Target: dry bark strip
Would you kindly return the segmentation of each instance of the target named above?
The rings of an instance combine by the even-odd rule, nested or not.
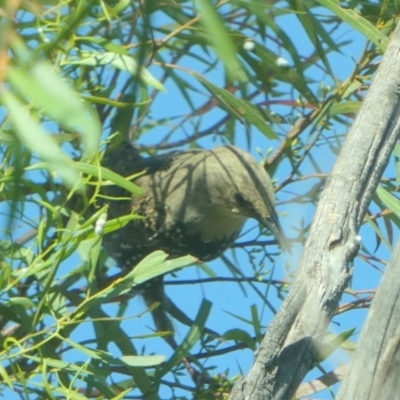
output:
[[[399,399],[400,395],[400,281],[400,241],[386,270],[381,284],[376,294],[358,344],[356,353],[349,368],[349,373],[342,386],[336,400],[362,400]]]
[[[340,153],[336,164],[321,197],[305,248],[299,265],[298,276],[289,294],[268,330],[257,354],[255,362],[247,377],[239,379],[230,396],[230,400],[286,400],[291,399],[305,375],[313,366],[323,337],[351,276],[351,263],[358,251],[359,244],[357,234],[373,195],[381,178],[400,133],[400,26],[397,26],[389,46],[378,69],[376,76],[362,107]]]

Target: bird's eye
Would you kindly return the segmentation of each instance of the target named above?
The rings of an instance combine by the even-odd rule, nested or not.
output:
[[[236,193],[234,197],[235,197],[235,200],[238,206],[242,208],[246,208],[248,205],[248,201],[244,199],[244,198],[240,193]]]

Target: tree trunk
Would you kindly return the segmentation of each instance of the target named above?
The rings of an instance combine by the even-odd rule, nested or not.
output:
[[[322,339],[351,276],[351,263],[358,251],[360,239],[357,234],[400,133],[400,103],[399,99],[400,77],[400,25],[398,25],[362,107],[340,153],[339,157],[321,197],[299,266],[297,278],[289,294],[268,330],[257,354],[255,362],[247,377],[238,380],[230,396],[230,400],[249,399],[253,400],[282,399],[291,399],[306,373],[313,367]]]

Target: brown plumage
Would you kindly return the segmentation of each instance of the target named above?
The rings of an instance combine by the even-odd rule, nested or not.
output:
[[[209,261],[218,257],[235,242],[247,218],[254,218],[273,233],[282,247],[287,250],[289,246],[280,226],[274,207],[275,199],[273,186],[267,173],[250,154],[234,146],[222,146],[209,150],[190,150],[146,158],[142,158],[130,144],[124,143],[115,150],[109,153],[105,165],[123,176],[128,176],[144,170],[144,174],[134,181],[145,193],[140,197],[133,196],[131,201],[111,201],[109,205],[109,218],[114,218],[134,212],[146,218],[133,221],[119,230],[104,236],[104,244],[109,254],[122,269],[130,270],[145,256],[156,250],[163,250],[172,257],[190,254],[202,261]],[[165,302],[162,280],[158,279],[143,293],[148,306],[154,301]],[[114,186],[107,194],[116,197],[126,197],[131,195],[122,189]]]

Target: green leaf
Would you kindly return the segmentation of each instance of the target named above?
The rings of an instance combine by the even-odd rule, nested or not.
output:
[[[112,52],[107,52],[103,53],[82,53],[82,59],[75,61],[69,61],[62,63],[65,65],[85,65],[94,67],[99,66],[110,65],[117,69],[125,71],[140,78],[142,82],[155,88],[161,91],[167,91],[163,84],[154,77],[146,68],[141,65],[140,68],[136,60],[129,56]]]
[[[255,350],[256,348],[256,344],[254,340],[246,331],[239,329],[231,329],[224,333],[223,336],[225,340],[232,340],[236,342],[238,342],[245,343],[250,349]]]
[[[129,222],[134,220],[143,219],[144,217],[134,214],[119,217],[108,221],[107,220],[101,235],[104,235],[122,228],[122,227],[126,226]],[[81,242],[89,242],[82,246],[82,250],[92,245],[90,243],[91,241],[93,245],[93,243],[98,241],[98,236],[94,229],[96,224],[95,222],[91,224],[85,224],[77,230],[75,236],[75,237],[84,236],[84,240]],[[86,257],[90,257],[88,253],[84,257],[82,254],[82,259],[87,261]]]
[[[122,356],[120,360],[125,364],[129,366],[138,367],[153,367],[157,365],[159,365],[165,361],[166,357],[163,355],[140,356],[129,355],[127,356]]]
[[[14,388],[11,379],[3,365],[0,362],[0,375],[2,379],[10,388],[12,391]]]
[[[127,179],[112,171],[104,167],[94,165],[82,162],[74,162],[72,164],[76,170],[83,173],[100,178],[100,177],[111,181],[117,185],[138,196],[141,196],[143,193],[142,189]],[[26,168],[26,170],[36,170],[45,168],[49,168],[49,165],[45,163],[37,163]],[[132,175],[130,179],[141,176],[141,172],[140,174]]]
[[[384,52],[388,45],[389,39],[373,25],[366,19],[353,10],[349,9],[342,8],[337,0],[317,0],[321,5],[326,7],[332,11],[336,15],[345,22],[361,33],[365,36]]]
[[[97,379],[97,375],[102,375],[105,371],[92,368],[90,364],[78,365],[71,362],[65,362],[61,360],[57,359],[48,358],[32,356],[28,354],[25,354],[25,358],[31,360],[39,365],[44,365],[49,366],[53,369],[59,370],[71,374],[80,375],[82,378],[83,367],[84,369],[84,376],[83,380],[95,387],[107,397],[105,398],[110,398],[115,394],[108,386],[103,384],[102,380]],[[61,393],[65,395],[64,387],[54,387],[53,385],[52,390],[53,393]],[[62,396],[62,398],[79,398],[80,400],[87,399],[87,397],[75,397],[71,395],[75,392],[68,391],[68,397]]]
[[[197,315],[192,325],[190,330],[183,341],[181,345],[176,349],[174,353],[169,360],[165,363],[160,371],[159,370],[158,376],[161,377],[170,372],[173,367],[179,364],[182,360],[196,344],[200,338],[203,329],[207,320],[212,307],[212,303],[207,300],[203,300]]]
[[[328,113],[329,116],[332,116],[344,114],[352,114],[356,113],[360,110],[362,103],[361,101],[344,101],[346,102],[337,103],[333,105],[332,106],[329,110]]]
[[[130,0],[119,0],[119,1],[112,4],[116,4],[113,8],[104,2],[101,2],[107,13],[109,13],[111,17],[116,17],[121,13],[129,6],[130,2]]]
[[[235,45],[224,24],[224,22],[216,10],[216,6],[212,4],[210,0],[197,0],[196,2],[202,13],[201,21],[204,25],[209,38],[209,42],[212,44],[217,55],[221,59],[228,71],[228,75],[233,79],[238,79],[244,82],[248,80],[245,72],[237,56],[237,52]]]
[[[111,398],[110,400],[123,400],[127,398],[126,396],[132,391],[131,387],[129,387],[129,388],[123,391],[116,396]]]
[[[9,66],[7,70],[7,78],[8,82],[44,113],[56,121],[62,126],[70,130],[79,132],[82,136],[86,152],[86,158],[90,158],[97,152],[101,133],[101,125],[97,115],[92,107],[81,100],[65,81],[61,80],[52,67],[44,62],[32,62],[26,67],[19,69]]]
[[[263,1],[251,2],[244,0],[240,0],[240,6],[246,8],[249,12],[257,17],[264,25],[273,30],[281,41],[285,49],[290,55],[294,61],[295,69],[301,77],[303,76],[305,65],[304,60],[300,56],[292,40],[294,37],[291,38],[277,21],[275,12],[278,10],[271,12],[272,4]],[[276,62],[276,54],[273,55]],[[256,52],[258,55],[258,48]],[[260,33],[262,34],[262,29]]]
[[[260,322],[260,318],[258,314],[258,310],[256,305],[254,303],[251,307],[251,312],[253,329],[254,329],[256,337],[261,337],[262,333],[262,330]]]
[[[215,85],[201,76],[199,75],[195,75],[199,80],[211,93],[215,95],[225,109],[238,119],[243,122],[243,120],[255,126],[270,139],[277,139],[277,135],[269,125],[258,108],[245,100],[235,96],[228,91]]]
[[[376,221],[367,215],[366,214],[365,218],[367,222],[368,222],[375,232],[381,241],[385,243],[386,246],[390,249],[392,249],[392,247],[388,239],[383,233],[382,231],[377,224]],[[379,246],[379,241],[378,244]]]
[[[79,307],[78,313],[83,313],[87,310],[97,305],[100,305],[109,300],[116,297],[131,291],[132,287],[143,283],[158,276],[192,264],[196,261],[196,258],[191,256],[187,256],[171,260],[167,260],[168,255],[162,251],[156,251],[144,258],[132,271],[121,278],[115,280],[109,286],[85,301],[86,302]]]
[[[133,183],[129,180],[110,170],[104,167],[94,165],[86,163],[80,162],[75,162],[75,168],[81,172],[90,175],[100,178],[106,179],[111,181],[117,185],[121,187],[138,196],[141,196],[143,193],[142,189]],[[137,174],[133,175],[128,179],[134,179],[142,175],[142,173]]]
[[[327,44],[331,48],[337,51],[339,50],[335,43],[330,37],[325,30],[322,25],[305,6],[304,2],[300,0],[292,0],[291,3],[294,9],[296,15],[302,23],[303,27],[314,47],[318,55],[323,62],[330,76],[334,75],[326,55],[326,52],[321,43]]]
[[[328,358],[331,354],[344,344],[354,333],[357,329],[353,328],[336,335],[330,334],[325,338],[325,342],[322,348],[319,349],[318,356],[318,362],[321,362]],[[331,341],[327,342],[327,340],[328,339]]]
[[[101,360],[102,358],[102,354],[96,350],[93,350],[78,343],[65,337],[59,337],[63,340],[62,341],[69,345],[73,348],[82,353],[86,355],[92,359],[96,359]]]
[[[384,202],[389,209],[393,211],[396,215],[400,217],[400,200],[382,187],[383,186],[378,186],[377,190],[377,194],[380,199]]]
[[[22,297],[14,296],[16,297],[11,297],[8,301],[9,304],[18,305],[22,305],[25,309],[35,308],[36,306],[30,298],[26,297]]]
[[[42,160],[48,162],[42,165],[51,171],[57,172],[66,185],[72,188],[78,183],[83,185],[78,174],[74,169],[72,160],[64,153],[51,136],[46,134],[38,123],[32,117],[25,106],[18,100],[16,96],[9,91],[5,91],[2,96],[1,99],[7,109],[16,134],[19,138],[32,152],[36,152]]]
[[[168,254],[162,251],[155,251],[143,259],[135,268],[129,275],[133,274],[132,277],[134,277],[135,283],[140,284],[145,282],[155,277],[171,272],[171,271],[191,265],[198,260],[194,257],[190,255],[170,260],[167,260]]]
[[[39,364],[41,364],[44,362],[51,367],[57,369],[62,370],[66,370],[72,372],[78,372],[81,370],[81,366],[79,366],[73,363],[56,359],[46,358],[34,356],[28,355],[30,354],[25,354],[26,358],[35,362]],[[90,370],[86,372],[90,373]]]
[[[75,39],[80,47],[81,43],[91,46],[94,44],[99,46],[110,52],[112,52],[124,55],[129,55],[128,50],[123,46],[117,43],[109,41],[109,40],[102,37],[90,36],[79,36],[75,38]]]
[[[277,65],[277,56],[269,50],[263,45],[255,42],[255,53],[259,59],[259,60],[249,56],[246,52],[242,52],[242,56],[255,72],[258,78],[264,80],[265,84],[269,86],[272,84],[265,81],[265,77],[269,77],[268,82],[272,79],[284,82],[291,85],[306,99],[312,104],[316,106],[319,106],[319,101],[314,94],[312,89],[308,86],[306,77],[303,74],[303,69],[281,67]]]

